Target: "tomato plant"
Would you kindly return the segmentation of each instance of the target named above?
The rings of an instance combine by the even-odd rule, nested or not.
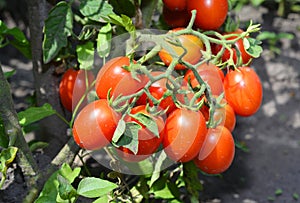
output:
[[[226,99],[237,115],[244,116],[250,116],[257,112],[261,106],[263,95],[262,85],[258,76],[252,68],[248,67],[241,67],[233,71],[229,71],[225,77],[224,82],[225,95]]]
[[[169,9],[173,11],[181,11],[186,9],[186,0],[163,0],[164,5]]]
[[[163,143],[164,149],[167,155],[173,160],[179,162],[186,162],[192,160],[197,154],[200,150],[204,141],[207,131],[205,119],[201,112],[197,112],[184,109],[176,109],[169,115],[166,121],[165,134],[163,139]]]
[[[203,50],[203,44],[201,40],[196,36],[192,35],[180,35],[175,38],[181,43],[182,47],[173,45],[171,44],[169,45],[172,50],[177,54],[174,56],[170,53],[167,50],[163,49],[159,52],[159,56],[161,60],[165,63],[166,67],[170,65],[174,57],[178,57],[182,55],[183,54],[182,60],[186,61],[192,64],[196,64],[200,59],[202,55],[201,50]],[[175,69],[179,70],[183,70],[187,68],[185,66],[181,64],[176,64]],[[177,28],[170,31],[171,32],[175,32],[179,30],[182,30],[184,28]],[[184,50],[185,48],[187,52],[184,54]]]
[[[189,13],[193,10],[195,9],[197,12],[195,22],[195,26],[203,30],[216,30],[220,28],[223,23],[224,23],[227,16],[228,8],[228,0],[207,0],[203,1],[195,0],[187,0],[187,9]]]
[[[116,128],[119,120],[120,120],[121,116],[113,110],[105,99],[101,99],[90,103],[81,110],[77,116],[74,122],[73,129],[73,136],[76,143],[82,148],[90,150],[95,150],[100,149],[110,143],[114,134]]]
[[[131,162],[136,162],[141,161],[147,158],[151,155],[157,150],[161,143],[163,138],[164,121],[163,120],[161,116],[156,117],[152,116],[146,109],[146,106],[142,105],[134,107],[131,111],[131,114],[127,116],[123,119],[127,122],[133,122],[138,124],[142,127],[138,131],[138,147],[136,155],[134,152],[133,152],[128,148],[124,146],[121,146],[118,151],[117,150],[119,156],[125,160]],[[154,120],[157,126],[159,134],[159,136],[156,135],[152,132],[144,125],[138,120],[130,115],[138,115],[140,114],[141,115],[142,114]]]
[[[235,146],[233,138],[231,133],[226,127],[218,126],[217,128],[208,130],[207,139],[199,155],[194,159],[194,163],[204,172],[208,174],[218,174],[223,172],[229,168],[234,158],[235,150]],[[203,152],[210,148],[210,152]]]
[[[223,86],[222,77],[224,77],[224,75],[223,73],[218,67],[211,63],[204,63],[197,67],[197,71],[199,75],[200,75],[204,82],[206,82],[210,87],[213,95],[220,95],[223,91]],[[200,84],[199,83],[195,77],[195,76],[192,70],[188,70],[185,75],[184,78],[186,82],[190,82],[192,87],[194,88],[198,86]]]
[[[95,86],[98,97],[106,99],[109,91],[111,96],[117,97],[122,94],[124,96],[134,93],[145,86],[148,81],[147,77],[144,75],[139,75],[138,73],[137,79],[133,78],[131,72],[125,68],[130,66],[130,59],[127,57],[116,57],[107,62],[100,70],[97,75],[96,82]]]
[[[236,65],[238,62],[238,56],[242,57],[241,58],[241,64],[248,64],[251,62],[252,58],[252,56],[248,54],[245,48],[244,44],[243,39],[239,39],[232,45],[231,49],[233,52],[233,60]],[[229,60],[230,58],[230,52],[227,48],[223,53],[222,57],[222,61],[225,62]],[[216,54],[222,49],[222,45],[218,44],[219,45],[215,45],[213,50],[214,54]],[[224,35],[229,34],[239,34],[243,33],[243,30],[239,29],[234,32],[229,33],[225,33]],[[237,36],[234,36],[227,38],[227,40],[232,40],[237,38]]]
[[[73,111],[76,107],[80,100],[85,94],[88,88],[90,88],[91,84],[94,80],[94,76],[92,72],[91,71],[81,70],[77,70],[70,68],[64,73],[59,85],[59,93],[61,102],[64,107],[69,111]],[[80,105],[79,110],[83,108],[87,103],[87,98],[85,97],[83,101]]]

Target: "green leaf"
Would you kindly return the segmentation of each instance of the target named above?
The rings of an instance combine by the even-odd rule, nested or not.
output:
[[[18,149],[17,147],[11,147],[10,145],[10,147],[3,149],[0,154],[0,162],[1,160],[0,171],[2,172],[6,171],[8,165],[11,164],[14,160],[16,156]]]
[[[6,79],[7,79],[13,76],[16,72],[16,70],[12,70],[12,71],[5,72],[4,75]]]
[[[112,6],[104,0],[80,0],[80,6],[79,10],[81,13],[83,15],[91,20],[93,20],[99,22],[106,22],[107,20],[107,16],[114,14]]]
[[[122,137],[120,138],[116,144],[118,145],[116,146],[123,146],[127,148],[133,152],[135,154],[137,154],[138,150],[138,143],[139,145],[138,138],[138,133],[141,128],[142,130],[142,127],[138,124],[135,122],[127,122],[126,125],[125,131]]]
[[[43,48],[43,59],[45,63],[51,62],[50,61],[54,58],[55,58],[61,49],[67,46],[68,42],[68,37],[71,36],[73,27],[73,23],[72,12],[70,5],[67,3],[62,1],[58,3],[55,7],[53,7],[49,13],[48,17],[45,21],[44,35]]]
[[[77,45],[76,50],[78,58],[78,61],[80,65],[80,69],[89,70],[91,70],[94,62],[94,46],[93,42],[89,42],[91,41],[88,42],[84,44],[81,44]]]
[[[112,29],[111,25],[109,22],[108,24],[102,27],[99,32],[97,38],[97,51],[99,56],[102,57],[107,57],[109,55],[111,47]]]
[[[139,121],[142,125],[146,126],[147,129],[152,132],[155,136],[159,137],[159,130],[157,124],[154,119],[150,116],[143,113],[139,113],[135,114],[129,115],[133,118]]]
[[[6,26],[2,20],[0,20],[0,47],[2,47],[9,43],[21,52],[26,58],[31,59],[31,47],[29,42],[24,34],[20,29],[16,27],[12,28],[11,29]],[[13,37],[13,39],[9,39],[7,38],[8,36],[11,37]]]
[[[73,182],[76,177],[78,177],[78,176],[80,172],[80,168],[78,167],[73,170],[71,168],[68,164],[64,163],[60,169],[53,173],[50,177],[46,182],[38,198],[39,199],[36,199],[35,203],[52,203],[56,202],[65,203],[69,203],[69,201],[67,200],[63,200],[59,195],[59,185],[58,176],[60,175],[70,182],[71,183]]]
[[[299,194],[297,193],[293,193],[293,198],[296,200],[300,199],[299,198]]]
[[[134,25],[132,21],[128,16],[124,15],[119,16],[115,14],[111,15],[109,15],[109,17],[111,21],[111,23],[124,27],[127,32],[132,33],[130,32],[135,32],[136,30]]]
[[[167,158],[167,157],[166,153],[162,150],[160,153],[158,158],[156,162],[155,163],[154,172],[152,174],[149,185],[151,187],[155,181],[157,181],[160,177],[161,165],[162,167],[163,163]]]
[[[80,172],[80,167],[77,167],[72,170],[72,169],[68,164],[64,163],[61,167],[61,169],[59,171],[60,174],[64,177],[71,183],[75,180],[75,178],[79,176]]]
[[[105,203],[109,202],[109,198],[106,194],[106,196],[103,196],[99,198],[92,202],[93,203]]]
[[[109,1],[113,8],[114,12],[117,14],[123,14],[130,17],[134,17],[136,12],[135,11],[135,7],[131,1],[129,0],[111,0]]]
[[[282,189],[277,189],[275,192],[276,197],[277,196],[282,195],[283,191]]]
[[[57,176],[57,177],[59,184],[59,193],[60,197],[64,200],[71,200],[73,199],[74,201],[77,195],[77,193],[75,189],[70,183],[67,179],[60,175]]]
[[[118,142],[121,137],[124,133],[126,128],[126,122],[122,119],[120,120],[119,120],[118,124],[113,136],[112,141],[116,143]]]
[[[170,190],[168,186],[168,182],[169,182],[165,176],[162,177],[154,183],[150,190],[150,192],[154,194],[156,199],[161,199],[159,198],[166,199],[174,199],[175,197]]]
[[[56,112],[52,107],[50,104],[46,103],[43,106],[39,107],[31,107],[25,110],[18,113],[18,118],[21,126],[26,126],[30,124],[38,121],[49,116],[56,114]]]
[[[248,51],[246,52],[252,56],[252,57],[257,58],[260,56],[263,50],[261,46],[260,47],[261,41],[258,40],[253,38],[244,38],[244,42],[245,50]]]
[[[89,177],[82,179],[79,183],[77,191],[79,195],[90,198],[94,198],[99,197],[108,193],[118,187],[119,186],[114,183],[110,182],[109,181],[98,178],[90,177]]]
[[[1,180],[0,183],[0,189],[1,189],[3,185],[5,180],[6,180],[6,174],[8,166],[13,162],[17,154],[18,148],[9,146],[11,147],[3,149],[0,154],[0,171],[2,174]]]

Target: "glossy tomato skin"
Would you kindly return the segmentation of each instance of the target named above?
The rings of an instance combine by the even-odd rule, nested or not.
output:
[[[163,0],[164,5],[169,9],[172,11],[182,11],[186,9],[187,4],[186,0]]]
[[[110,94],[115,98],[122,94],[123,96],[127,96],[134,93],[144,87],[147,82],[148,82],[148,78],[144,75],[138,75],[139,81],[131,77],[131,73],[127,70],[122,67],[130,65],[130,59],[127,57],[116,57],[107,62],[100,70],[97,75],[95,87],[96,88],[96,92],[99,98],[106,99],[108,94],[109,90],[111,90]]]
[[[182,45],[187,51],[187,52],[182,58],[183,60],[188,62],[192,64],[195,64],[201,59],[202,55],[201,50],[203,50],[203,44],[201,40],[197,37],[193,35],[179,35],[178,38]],[[165,50],[163,48],[159,53],[159,55],[160,59],[164,62],[166,66],[170,65],[173,59],[173,56]],[[174,51],[177,55],[178,57],[184,53],[184,49],[181,47],[176,46],[170,44],[170,46]],[[185,66],[181,64],[177,64],[175,67],[176,70],[183,70],[187,68]],[[174,32],[184,29],[182,28],[177,28],[172,30],[169,32]]]
[[[221,126],[218,126],[218,127],[209,131],[207,135],[207,141],[204,145],[214,145],[214,147],[210,153],[206,156],[204,157],[199,154],[194,160],[195,165],[198,167],[204,172],[208,174],[219,174],[225,171],[229,168],[233,161],[235,152],[235,146],[233,137],[229,130],[225,127]],[[204,149],[207,146],[203,146]]]
[[[224,77],[223,73],[218,67],[211,63],[204,63],[197,67],[197,71],[198,73],[201,77],[210,87],[213,95],[220,95],[224,90],[223,86],[222,77]],[[194,88],[199,84],[192,70],[188,70],[185,75],[184,79],[187,83],[188,82],[190,81],[193,88]]]
[[[196,0],[187,0],[187,9],[190,14],[193,9],[197,11],[195,22],[195,26],[203,30],[215,30],[219,29],[226,19],[228,10],[228,0],[200,0],[202,1]]]
[[[233,52],[233,60],[236,65],[238,61],[238,52],[240,55],[242,64],[248,64],[251,62],[252,58],[252,56],[248,54],[246,50],[245,49],[243,39],[239,39],[232,47],[231,49]],[[230,54],[229,50],[226,49],[223,54],[222,57],[222,62],[225,62],[229,60],[230,58]],[[222,45],[215,45],[213,51],[213,52],[215,55],[222,49]],[[243,33],[243,30],[239,29],[234,32],[228,33],[223,34],[239,34]],[[233,40],[237,38],[236,36],[232,36],[234,37],[229,37],[228,40]]]
[[[127,122],[135,122],[141,125],[142,129],[139,130],[138,135],[138,139],[139,141],[137,154],[135,154],[129,149],[125,147],[119,147],[118,151],[117,151],[119,156],[124,160],[130,162],[138,162],[143,160],[147,158],[157,151],[157,150],[161,143],[164,135],[163,132],[164,126],[164,122],[162,118],[160,117],[154,117],[149,114],[146,109],[145,105],[135,106],[131,111],[131,114],[143,113],[144,114],[152,117],[155,121],[158,127],[159,134],[159,138],[136,119],[126,115],[125,120]]]
[[[149,91],[152,96],[158,100],[162,98],[167,91],[166,83],[168,82],[167,79],[164,78],[155,82],[149,87]],[[176,107],[175,103],[173,101],[172,96],[168,96],[162,100],[159,104],[160,109],[158,110],[167,110],[166,112],[167,114],[173,111]],[[154,106],[154,104],[152,100],[148,98],[148,97],[145,92],[144,94],[140,95],[142,96],[137,100],[136,104],[139,105],[144,105],[149,104],[150,106]],[[152,76],[157,76],[164,73],[161,71],[155,71],[151,72]]]
[[[91,71],[81,70],[77,70],[70,68],[64,73],[59,85],[59,93],[61,102],[65,109],[66,109],[71,112],[75,109],[80,100],[84,95],[86,90],[90,88],[91,84],[94,80],[94,76],[92,72]],[[81,104],[79,108],[79,110],[83,108],[87,103],[87,98],[85,98]],[[86,84],[86,80],[87,78],[87,82]],[[88,82],[88,86],[86,85]]]
[[[206,124],[205,119],[201,112],[197,112],[184,109],[176,109],[169,115],[166,121],[165,132],[163,143],[164,150],[170,159],[179,162],[187,162],[193,159],[197,155],[201,148],[206,136],[207,132]]]
[[[256,113],[259,109],[261,105],[263,96],[263,91],[261,82],[257,74],[252,68],[248,67],[241,67],[234,71],[229,71],[226,75],[224,81],[225,96],[227,101],[234,110],[237,115],[244,116],[250,116]]]
[[[165,21],[167,25],[168,25],[172,28],[185,27],[188,25],[189,21],[189,15],[186,10],[178,11],[174,11],[170,10],[165,6],[164,5],[162,14]]]
[[[110,143],[112,139],[114,132],[121,117],[121,115],[113,110],[105,99],[101,99],[90,103],[81,110],[77,116],[74,122],[73,129],[73,136],[76,143],[82,148],[89,150],[95,150],[100,149]]]

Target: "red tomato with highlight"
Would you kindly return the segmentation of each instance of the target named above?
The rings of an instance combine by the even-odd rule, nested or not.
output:
[[[202,55],[201,50],[203,50],[203,44],[201,40],[197,37],[193,35],[181,35],[176,37],[178,38],[178,39],[182,45],[187,51],[187,53],[181,59],[192,64],[195,64],[201,59]],[[159,52],[159,56],[161,60],[165,63],[166,67],[170,65],[173,59],[173,57],[177,57],[181,56],[184,52],[184,49],[181,47],[173,45],[170,44],[170,48],[172,48],[176,54],[176,56],[173,56],[168,52],[164,49],[163,49]],[[181,64],[177,64],[175,67],[176,70],[183,70],[187,68],[185,66]],[[175,32],[179,30],[182,30],[184,28],[177,28],[170,31],[171,32]]]
[[[144,75],[138,75],[139,81],[132,77],[130,72],[123,67],[130,65],[130,59],[127,57],[116,57],[107,62],[100,70],[98,73],[95,86],[98,97],[101,98],[106,99],[110,89],[110,95],[115,98],[120,95],[127,96],[134,93],[143,88],[148,81],[148,78]]]
[[[164,122],[162,118],[161,117],[157,117],[151,116],[149,112],[147,112],[146,107],[147,106],[142,105],[141,106],[137,106],[135,107],[131,110],[131,114],[136,114],[141,113],[150,116],[156,123],[158,128],[159,136],[157,136],[152,132],[148,129],[144,125],[134,118],[130,116],[126,116],[125,119],[126,122],[135,122],[142,126],[138,133],[138,149],[137,154],[135,154],[129,149],[125,147],[119,147],[118,152],[117,150],[119,156],[126,161],[131,162],[138,162],[143,160],[147,158],[157,151],[157,150],[161,143],[164,135],[163,132],[164,126]]]
[[[197,71],[200,76],[210,87],[213,95],[220,95],[223,91],[223,85],[222,78],[224,75],[222,71],[216,66],[214,64],[210,63],[204,63],[197,67]],[[191,81],[190,82],[192,87],[194,88],[198,86],[199,85],[198,81],[195,77],[194,72],[193,74],[192,70],[188,70],[185,75],[184,80],[187,82]]]
[[[261,82],[257,74],[252,68],[248,67],[241,67],[234,71],[229,71],[226,75],[224,81],[225,96],[227,101],[234,110],[237,115],[244,116],[250,116],[256,113],[259,109],[261,105],[263,96],[263,91]]]
[[[208,174],[219,174],[225,171],[229,168],[233,161],[235,152],[235,146],[233,137],[229,130],[225,127],[219,126],[217,128],[209,130],[207,136],[207,140],[204,145],[199,155],[194,159],[194,163],[204,172]],[[208,145],[213,146],[212,150],[205,156],[203,156],[203,150],[208,147]]]
[[[165,132],[163,143],[164,150],[170,159],[179,162],[187,162],[193,159],[199,152],[205,139],[207,133],[206,122],[204,117],[201,112],[197,112],[184,109],[176,109],[169,115],[166,121]]]
[[[60,82],[59,87],[59,91],[60,99],[62,104],[68,111],[72,112],[76,107],[82,97],[84,96],[87,89],[91,87],[91,84],[94,80],[94,76],[92,72],[91,71],[83,70],[77,70],[70,68],[64,74]],[[86,96],[79,108],[79,110],[83,108],[87,103],[88,102]]]
[[[165,21],[170,27],[175,28],[181,27],[185,27],[188,25],[190,17],[186,10],[178,11],[169,10],[166,6],[165,7],[164,5],[162,14]]]
[[[195,22],[195,26],[203,30],[216,30],[220,28],[225,21],[227,16],[228,8],[228,0],[187,0],[187,9],[190,14],[193,9],[197,11]]]
[[[186,0],[163,0],[164,5],[169,9],[173,11],[180,11],[185,10],[187,5]]]
[[[100,149],[110,143],[118,123],[121,117],[121,115],[117,113],[109,106],[108,102],[104,99],[100,99],[90,103],[81,110],[77,116],[74,122],[73,129],[73,136],[76,143],[82,148],[90,150],[95,150]]]

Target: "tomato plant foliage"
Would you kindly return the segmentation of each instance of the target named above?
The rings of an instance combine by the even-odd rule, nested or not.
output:
[[[87,198],[98,198],[93,202],[117,201],[139,202],[161,199],[172,202],[181,202],[188,198],[192,201],[199,201],[199,191],[203,189],[198,177],[200,171],[210,174],[218,174],[227,170],[233,161],[235,149],[233,135],[237,116],[251,116],[259,110],[263,96],[261,83],[250,62],[261,54],[260,40],[251,37],[252,33],[259,31],[260,27],[251,22],[246,29],[228,33],[223,30],[230,7],[227,0],[198,1],[194,0],[178,1],[86,0],[76,1],[60,1],[50,10],[44,24],[43,53],[43,62],[56,67],[53,75],[58,75],[60,85],[55,87],[59,93],[62,106],[67,110],[66,115],[61,115],[49,104],[39,107],[32,107],[18,114],[18,121],[22,130],[40,120],[55,114],[70,127],[71,140],[62,151],[68,155],[70,151],[77,155],[83,165],[84,171],[79,167],[70,167],[71,162],[61,164],[57,159],[52,162],[61,166],[47,181],[35,202],[76,202],[79,196]],[[7,132],[5,124],[0,118],[0,147],[7,148],[0,153],[0,171],[4,174],[14,159],[18,150],[12,146],[13,140]],[[11,43],[29,57],[28,51],[29,43],[19,30],[9,29],[0,21],[0,39],[1,46]],[[91,175],[85,156],[89,156],[101,164],[105,158],[108,174],[98,170],[97,175]],[[137,28],[166,28],[169,32],[161,32],[151,30],[141,31]],[[30,149],[36,149],[46,143],[36,143]],[[15,40],[9,41],[9,35],[14,35]],[[70,143],[76,144],[77,152]],[[6,73],[7,77],[14,73]]]

